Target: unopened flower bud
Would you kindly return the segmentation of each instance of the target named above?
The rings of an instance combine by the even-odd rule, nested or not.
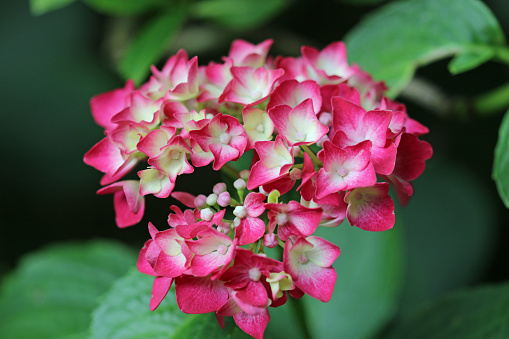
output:
[[[291,149],[293,157],[298,157],[302,156],[302,151],[300,147],[292,147],[292,149]]]
[[[319,140],[318,141],[316,144],[317,146],[322,147],[323,147],[323,143],[328,140],[330,140],[330,138],[326,135]]]
[[[218,196],[221,193],[226,191],[227,187],[225,183],[221,182],[222,183],[217,183],[213,188],[213,193],[217,194]]]
[[[217,204],[218,202],[219,206],[224,207],[228,206],[231,200],[231,198],[229,192],[223,192],[221,193],[220,193],[217,199]]]
[[[245,180],[241,178],[242,179],[237,179],[234,183],[234,187],[238,190],[245,189],[247,185]]]
[[[239,174],[240,178],[245,180],[247,181],[249,177],[250,173],[250,171],[248,170],[243,170],[239,172]]]
[[[238,206],[234,209],[233,213],[235,216],[241,219],[246,217],[247,215],[247,209],[243,206]]]
[[[240,225],[241,221],[241,218],[240,220],[237,216],[236,218],[234,218],[233,222],[233,226],[236,227],[238,227]]]
[[[301,170],[297,168],[293,168],[290,172],[290,179],[294,180],[298,180],[302,178],[302,170]]]
[[[328,126],[332,125],[333,117],[331,113],[326,112],[322,112],[320,115],[319,119],[318,119],[323,125]]]
[[[202,220],[209,221],[213,218],[214,213],[213,212],[210,208],[205,208],[200,211],[200,217]]]
[[[230,224],[229,224],[226,222],[221,222],[217,227],[217,229],[218,231],[223,233],[226,234],[230,232]]]
[[[276,247],[278,244],[278,240],[275,234],[273,233],[266,233],[263,240],[263,244],[265,247],[272,248]]]
[[[201,209],[205,207],[206,205],[206,196],[202,194],[199,194],[194,200],[195,207]]]
[[[218,195],[213,193],[214,194],[210,194],[206,199],[206,201],[207,205],[212,206],[216,204],[217,202]]]

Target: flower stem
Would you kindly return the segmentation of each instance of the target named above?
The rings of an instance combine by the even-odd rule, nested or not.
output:
[[[306,145],[301,145],[300,147],[309,155],[312,161],[315,166],[320,166],[322,163],[317,157],[313,151]]]
[[[220,169],[223,173],[227,175],[233,180],[237,180],[239,177],[239,171],[232,166],[227,163],[220,168]]]

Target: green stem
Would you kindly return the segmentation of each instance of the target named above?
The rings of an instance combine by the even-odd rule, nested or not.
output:
[[[220,168],[221,171],[227,175],[233,180],[235,181],[236,180],[239,178],[239,171],[232,166],[227,163]]]
[[[509,48],[506,46],[504,46],[497,49],[494,58],[494,60],[504,63],[508,65],[509,65]]]
[[[317,157],[313,151],[306,145],[301,145],[300,147],[309,155],[312,161],[315,166],[321,166],[322,164],[322,163]]]

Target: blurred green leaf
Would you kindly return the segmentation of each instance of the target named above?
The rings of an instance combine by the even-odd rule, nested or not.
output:
[[[55,338],[68,337],[79,338],[84,336],[90,322],[90,313],[98,304],[98,297],[104,293],[118,277],[124,275],[128,268],[134,266],[137,258],[131,250],[117,243],[102,241],[95,241],[87,243],[71,243],[49,247],[25,257],[16,271],[5,279],[0,295],[0,337],[4,339],[35,338]]]
[[[354,5],[372,5],[388,1],[389,0],[336,0],[339,2],[346,3]]]
[[[158,7],[161,7],[169,2],[164,0],[95,0],[81,0],[84,2],[95,10],[103,14],[110,15],[126,15],[141,14]]]
[[[328,303],[323,303],[308,296],[303,296],[304,308],[313,338],[369,338],[376,334],[393,315],[396,310],[397,302],[402,283],[403,255],[400,229],[401,225],[397,223],[394,229],[383,232],[369,232],[350,226],[346,221],[337,228],[321,228],[315,233],[339,246],[341,250],[341,254],[334,264],[338,277],[332,298]]]
[[[500,126],[498,140],[495,149],[494,163],[492,176],[496,183],[499,194],[506,207],[509,208],[509,112],[507,110]]]
[[[509,338],[509,283],[504,285],[483,287],[453,293],[439,299],[421,310],[419,314],[411,320],[397,327],[388,334],[387,338],[427,338],[442,339],[458,338],[467,339],[490,338]]]
[[[209,339],[232,338],[250,338],[236,326],[228,322],[224,330],[220,328],[213,314],[186,314],[180,311],[176,303],[174,289],[172,288],[159,307],[152,313],[149,308],[149,304],[154,277],[142,274],[134,269],[124,277],[118,280],[107,294],[101,304],[94,312],[90,331],[92,339],[115,338],[121,338],[125,339],[134,338],[205,338]]]
[[[451,67],[454,72],[467,71],[486,61],[486,50],[494,50],[504,44],[504,36],[496,19],[487,7],[479,0],[409,0],[388,4],[367,17],[345,37],[350,61],[357,63],[377,79],[385,81],[390,88],[389,94],[392,98],[402,91],[411,79],[417,67],[430,63],[436,60],[452,56],[461,59],[452,61]],[[460,56],[469,53],[469,59]]]
[[[150,66],[155,63],[160,59],[179,30],[185,20],[185,11],[183,5],[176,5],[159,16],[149,21],[145,25],[134,39],[120,62],[119,67],[121,74],[127,79],[133,79],[138,85],[142,82],[150,71]]]
[[[235,0],[203,0],[194,3],[190,12],[197,18],[211,20],[230,29],[249,29],[268,21],[285,8],[289,0],[245,0],[241,1]]]
[[[407,270],[400,306],[400,314],[402,318],[409,318],[424,304],[447,292],[476,282],[485,271],[489,261],[492,257],[498,223],[496,206],[493,195],[487,190],[485,182],[468,169],[450,161],[443,161],[436,154],[429,162],[422,176],[413,182],[414,194],[408,205],[396,211],[396,215],[402,217],[405,225],[405,235]]]
[[[495,54],[495,50],[489,46],[485,48],[481,48],[477,51],[468,52],[458,55],[450,62],[448,67],[450,72],[453,74],[458,74],[472,69],[488,61],[493,58]]]
[[[53,11],[57,10],[66,6],[74,2],[76,0],[30,0],[30,10],[33,15],[41,15]]]

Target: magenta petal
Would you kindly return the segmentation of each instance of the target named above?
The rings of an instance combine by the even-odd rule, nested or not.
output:
[[[146,257],[147,250],[153,241],[152,238],[145,243],[143,247],[140,251],[139,256],[137,262],[137,268],[139,272],[149,275],[153,275],[154,276],[156,275],[152,267],[148,261]]]
[[[268,311],[266,308],[265,311],[255,315],[248,314],[244,312],[237,313],[233,317],[235,322],[243,331],[257,339],[263,339],[264,332],[270,320],[270,316]]]
[[[370,231],[382,231],[390,229],[394,226],[395,221],[394,208],[394,203],[392,199],[388,194],[389,186],[387,183],[379,183],[372,187],[357,188],[347,193],[344,201],[348,203],[347,214],[348,220],[352,226],[354,225],[362,229]]]
[[[153,284],[152,293],[150,303],[150,310],[153,311],[157,308],[164,298],[169,290],[173,281],[173,278],[161,277],[155,277]]]
[[[322,268],[311,262],[308,262],[305,268],[301,268],[299,272],[298,280],[295,281],[296,286],[300,288],[304,292],[312,297],[324,302],[328,302],[332,295],[337,277],[337,275],[334,268]]]
[[[242,221],[240,225],[236,228],[236,232],[235,236],[239,239],[239,245],[243,245],[250,244],[258,240],[264,235],[265,231],[265,223],[259,218],[248,217]]]
[[[187,275],[182,275],[184,276],[175,279],[175,285],[176,297],[178,306],[182,312],[192,314],[197,314],[213,312],[221,308],[228,298],[228,291],[221,280],[218,279],[213,281],[208,277],[195,277]]]

